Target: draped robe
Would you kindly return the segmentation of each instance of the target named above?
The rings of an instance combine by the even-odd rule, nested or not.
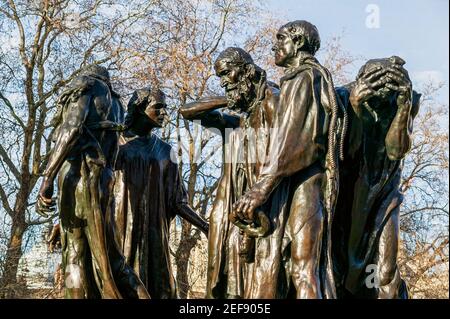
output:
[[[289,297],[295,289],[297,298],[312,298],[312,296],[304,296],[300,285],[316,286],[315,298],[336,298],[331,251],[331,227],[338,190],[337,151],[336,142],[338,135],[337,128],[329,135],[332,104],[332,99],[340,103],[336,96],[330,73],[311,56],[302,61],[299,67],[287,69],[285,75],[281,80],[281,89],[276,124],[278,131],[276,136],[271,141],[268,153],[277,158],[263,168],[260,177],[260,185],[277,190],[281,187],[286,189],[287,198],[283,206],[289,210],[283,242],[282,252],[285,262]],[[333,149],[328,149],[330,135],[333,140]],[[312,264],[311,269],[302,266]],[[331,160],[335,160],[335,166],[331,165]],[[310,254],[305,261],[305,253]],[[275,179],[278,184],[272,185]],[[269,181],[267,186],[265,181]]]
[[[341,97],[347,106],[349,117],[349,130],[346,141],[345,159],[340,168],[340,186],[344,191],[340,193],[337,204],[335,225],[333,225],[335,241],[341,243],[334,248],[336,262],[336,274],[341,297],[349,296],[363,298],[377,298],[380,290],[367,287],[366,278],[371,274],[367,266],[374,265],[389,265],[390,269],[396,262],[398,243],[395,238],[390,238],[390,231],[397,232],[397,240],[399,229],[399,211],[403,198],[400,188],[403,160],[389,160],[386,151],[385,139],[397,108],[389,104],[382,106],[390,110],[376,122],[364,109],[362,117],[358,117],[349,103],[351,85],[337,89]],[[387,294],[392,298],[407,298],[406,288],[397,271],[390,284],[393,288],[389,288]],[[413,99],[410,121],[408,128],[412,133],[412,121],[418,111],[419,105],[418,101]],[[380,249],[380,247],[390,247],[390,249]]]
[[[169,241],[170,224],[174,217],[179,214],[186,218],[183,207],[188,205],[188,197],[182,181],[177,163],[171,159],[176,159],[171,146],[152,133],[150,136],[136,137],[126,140],[122,140],[115,168],[118,172],[115,190],[116,203],[115,218],[117,239],[128,264],[132,266],[148,290],[152,298],[160,299],[177,298],[177,293],[170,260]]]
[[[255,239],[254,261],[246,262],[240,254],[240,244],[243,239],[243,233],[239,228],[230,222],[229,217],[233,204],[249,189],[253,186],[267,157],[267,149],[270,139],[270,129],[272,128],[278,100],[278,89],[266,84],[260,101],[249,113],[242,113],[240,117],[215,110],[198,116],[203,126],[220,128],[224,138],[224,161],[222,175],[218,185],[217,192],[210,216],[210,228],[208,248],[207,298],[276,298],[285,295],[284,269],[281,257],[284,228],[287,210],[285,205],[287,192],[281,187],[271,197],[263,209],[269,217],[272,225],[272,231],[268,236]]]

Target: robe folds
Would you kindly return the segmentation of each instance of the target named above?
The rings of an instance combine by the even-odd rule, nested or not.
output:
[[[336,298],[331,251],[331,228],[338,191],[338,142],[341,132],[338,127],[342,127],[342,104],[335,92],[331,74],[312,57],[307,57],[301,62],[299,67],[287,69],[285,76],[281,79],[281,88],[279,106],[277,113],[276,125],[278,129],[276,136],[271,140],[268,154],[277,157],[262,169],[260,181],[269,180],[282,181],[274,188],[276,192],[279,187],[287,188],[286,201],[281,205],[289,210],[283,240],[283,254],[285,261],[288,287],[289,291],[295,286],[298,290],[302,282],[318,283],[316,298]],[[316,264],[313,271],[302,269],[298,262],[299,255],[305,252],[301,246],[311,247],[309,260]],[[297,290],[297,297],[302,299],[302,292]]]
[[[182,211],[184,206],[188,205],[187,193],[184,187],[177,163],[171,159],[176,159],[172,152],[171,146],[152,133],[150,136],[138,137],[122,140],[117,159],[115,168],[118,174],[115,188],[116,206],[115,211],[116,237],[128,264],[133,267],[148,290],[152,298],[160,299],[177,298],[176,286],[172,271],[169,248],[169,230],[170,224],[174,217]]]
[[[111,93],[106,83],[96,77],[83,75],[78,77],[63,91],[58,101],[58,110],[52,123],[56,126],[53,138],[55,142],[53,154],[63,153],[61,146],[64,140],[69,141],[68,154],[59,158],[64,160],[58,174],[58,208],[60,212],[61,237],[62,249],[62,269],[65,278],[72,278],[79,272],[81,290],[71,286],[71,279],[66,281],[65,298],[122,298],[122,293],[113,278],[115,263],[121,263],[118,259],[110,260],[111,249],[107,241],[109,228],[105,227],[105,220],[108,215],[110,207],[104,204],[111,200],[108,185],[112,184],[110,161],[104,154],[114,153],[114,145],[109,144],[106,138],[107,133],[95,127],[99,124],[106,121],[115,115],[111,105]],[[44,175],[53,170],[58,163],[51,160]],[[87,110],[83,114],[77,106],[86,103]]]
[[[65,293],[67,298],[139,298],[148,299],[149,295],[136,275],[126,263],[115,241],[113,217],[114,212],[113,203],[114,173],[113,169],[118,150],[119,128],[124,114],[119,95],[114,92],[108,82],[97,74],[78,76],[63,92],[58,100],[58,110],[51,124],[57,126],[54,134],[55,146],[46,171],[47,176],[58,170],[59,207],[62,250],[62,273],[70,280],[66,280]],[[59,169],[60,160],[65,161]]]
[[[267,149],[271,136],[271,132],[278,101],[278,89],[267,85],[261,98],[261,102],[254,107],[249,114],[242,114],[238,121],[228,119],[229,127],[234,130],[224,134],[224,161],[221,178],[217,190],[210,217],[209,248],[206,298],[281,298],[285,293],[284,267],[282,261],[282,252],[283,236],[287,210],[285,205],[287,193],[286,184],[273,193],[268,202],[263,208],[268,215],[272,225],[272,231],[267,237],[255,238],[254,260],[248,263],[239,255],[240,243],[244,236],[240,229],[229,221],[232,206],[256,181],[267,157]],[[231,116],[225,112],[213,111],[198,117],[204,126],[215,126],[212,120],[216,118],[221,122]],[[232,126],[236,122],[240,124]]]
[[[241,127],[258,127],[257,122],[261,126],[272,128],[268,137],[263,139],[264,134],[256,134],[256,139],[251,143],[245,144],[245,140],[234,131],[229,135],[225,148],[225,161],[210,219],[209,253],[207,288],[207,298],[284,298],[288,296],[294,269],[291,262],[291,244],[299,228],[303,227],[297,219],[299,213],[307,216],[319,210],[327,211],[319,231],[319,246],[324,248],[320,258],[320,268],[321,288],[325,297],[334,298],[335,293],[330,253],[330,228],[337,190],[337,169],[330,167],[330,158],[336,162],[337,147],[328,154],[328,138],[332,99],[336,102],[336,97],[330,74],[313,59],[296,69],[289,70],[283,79],[279,99],[272,109],[264,108],[264,102],[251,113],[249,123],[241,123]],[[268,216],[273,227],[269,236],[255,239],[255,259],[253,263],[246,263],[239,259],[239,229],[228,221],[228,216],[234,203],[249,189],[266,177],[277,179],[269,198],[261,208]],[[266,158],[257,161],[252,169],[244,168],[247,173],[245,187],[239,181],[239,167],[237,157],[243,152],[251,152],[255,148],[265,148]],[[308,207],[310,201],[315,203],[315,207]],[[338,135],[333,133],[334,143]],[[302,207],[299,202],[306,203],[306,207]],[[263,121],[267,117],[271,121]]]
[[[395,115],[396,108],[390,104],[383,106],[393,111],[375,121],[364,109],[362,117],[358,117],[348,101],[352,84],[338,89],[339,94],[347,107],[349,118],[349,130],[346,141],[345,159],[340,168],[340,183],[342,191],[338,198],[333,238],[341,245],[334,247],[336,265],[335,270],[340,297],[350,296],[360,298],[377,298],[379,293],[377,289],[367,287],[366,279],[370,274],[370,265],[384,266],[396,270],[398,242],[393,238],[386,237],[398,232],[399,211],[403,198],[400,188],[403,160],[390,160],[387,155],[385,141],[388,130]],[[391,278],[392,282],[387,285],[389,298],[407,298],[406,286],[399,276],[395,275]],[[418,111],[419,105],[418,99],[413,98],[410,122],[408,126],[409,132],[412,133],[412,121]],[[389,246],[393,248],[387,249],[382,246]],[[412,97],[418,97],[415,92]]]

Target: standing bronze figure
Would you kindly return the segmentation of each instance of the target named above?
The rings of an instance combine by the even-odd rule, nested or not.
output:
[[[351,105],[348,109],[350,121],[349,132],[346,146],[345,159],[341,166],[341,188],[345,190],[339,194],[334,231],[334,240],[340,244],[335,245],[338,284],[340,297],[367,298],[407,298],[406,284],[401,280],[397,262],[399,234],[399,209],[403,199],[400,189],[402,166],[402,160],[411,147],[411,136],[414,118],[418,112],[420,95],[413,90],[407,71],[403,68],[404,62],[401,58],[394,56],[390,58],[369,60],[359,71],[356,81],[339,90],[343,100],[349,101]]]
[[[337,181],[338,147],[337,120],[342,109],[337,98],[330,73],[313,57],[320,46],[320,38],[316,27],[307,21],[294,21],[283,26],[279,29],[275,46],[275,63],[286,70],[281,82],[280,98],[276,124],[278,129],[276,138],[271,141],[268,153],[277,157],[278,161],[269,161],[270,165],[265,165],[258,179],[251,188],[234,206],[234,213],[243,215],[249,219],[253,219],[255,210],[262,206],[279,187],[286,188],[287,199],[283,206],[289,209],[284,236],[284,255],[288,275],[289,295],[299,298],[336,298],[331,256],[331,225],[338,188]]]
[[[113,165],[118,145],[114,136],[118,132],[110,133],[105,132],[117,129],[115,121],[119,119],[120,109],[111,94],[108,71],[102,67],[91,64],[81,73],[61,95],[58,102],[59,110],[56,117],[55,144],[45,171],[37,203],[37,211],[44,215],[49,211],[53,210],[55,203],[52,198],[54,190],[54,181],[58,174],[58,203],[60,220],[62,251],[62,268],[64,275],[66,298],[149,298],[148,294],[141,282],[131,269],[126,265],[113,240],[113,231],[111,222],[112,214],[112,193],[114,182]]]
[[[116,202],[115,218],[117,229],[116,234],[127,263],[134,268],[154,299],[177,298],[175,281],[172,272],[169,247],[170,224],[175,216],[179,215],[208,235],[208,224],[189,206],[187,195],[176,159],[171,146],[152,133],[153,129],[162,127],[166,116],[166,105],[164,93],[156,89],[145,88],[134,92],[128,104],[128,113],[124,123],[127,129],[120,147],[115,167],[119,175],[115,190]]]
[[[205,98],[182,107],[180,111],[184,118],[191,120],[200,120],[202,125],[209,128],[215,128],[218,133],[222,135],[224,156],[223,170],[210,216],[210,228],[208,253],[207,298],[279,298],[286,294],[284,280],[278,280],[278,275],[284,273],[281,261],[281,251],[286,209],[282,207],[286,194],[281,188],[266,207],[259,211],[261,219],[254,223],[252,219],[248,219],[232,214],[232,205],[248,190],[254,185],[266,160],[271,128],[273,127],[274,116],[277,106],[279,90],[274,84],[267,81],[265,71],[258,67],[248,53],[239,48],[230,47],[221,52],[214,65],[216,74],[220,79],[220,84],[225,90],[226,96]]]
[[[166,119],[166,98],[162,90],[147,88],[136,90],[130,99],[126,116],[118,94],[112,89],[108,71],[100,66],[90,65],[64,90],[58,101],[58,112],[55,118],[55,144],[46,168],[36,204],[37,211],[44,216],[55,209],[54,182],[57,177],[60,224],[55,227],[50,240],[51,246],[60,239],[62,251],[62,271],[66,298],[177,298],[177,289],[172,270],[169,245],[171,221],[178,215],[197,227],[208,236],[207,298],[299,298],[303,299],[366,298],[408,298],[408,291],[398,269],[399,211],[403,198],[400,188],[403,159],[411,148],[413,121],[419,110],[420,94],[414,91],[404,61],[398,57],[369,60],[360,70],[355,82],[335,89],[331,73],[314,58],[321,44],[317,27],[306,21],[292,21],[278,29],[274,47],[275,63],[286,70],[279,87],[266,79],[266,72],[257,65],[246,51],[232,46],[221,52],[213,65],[226,96],[207,97],[182,106],[179,111],[186,120],[199,120],[202,126],[215,130],[223,139],[223,169],[210,217],[210,225],[189,206],[188,197],[172,147],[154,134],[154,129],[163,127]]]

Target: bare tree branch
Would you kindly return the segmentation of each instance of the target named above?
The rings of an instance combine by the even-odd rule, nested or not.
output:
[[[0,143],[0,156],[2,160],[7,166],[11,171],[16,178],[19,183],[21,179],[21,174],[12,161],[6,151]]]

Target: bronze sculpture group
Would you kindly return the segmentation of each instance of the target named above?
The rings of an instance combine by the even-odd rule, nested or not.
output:
[[[182,106],[179,111],[185,119],[197,121],[221,135],[223,143],[223,168],[208,223],[189,206],[179,167],[173,159],[171,146],[151,132],[163,126],[166,115],[165,94],[154,87],[136,90],[130,100],[126,112],[110,83],[108,71],[101,66],[89,66],[67,87],[58,100],[58,110],[55,120],[54,148],[47,167],[37,201],[37,210],[42,214],[53,210],[58,204],[66,298],[177,298],[169,252],[169,230],[171,221],[177,214],[203,231],[208,236],[207,298],[407,298],[407,288],[400,276],[397,264],[399,232],[400,181],[403,158],[410,149],[413,120],[418,111],[420,95],[414,91],[402,59],[397,57],[369,60],[359,71],[356,81],[342,87],[335,87],[330,73],[314,56],[321,46],[317,27],[306,21],[293,21],[279,28],[274,47],[275,64],[285,70],[279,86],[267,80],[266,74],[243,49],[232,47],[226,49],[217,58],[214,68],[226,95],[203,98]],[[367,279],[369,266],[374,266],[377,285],[369,285]],[[52,198],[58,174],[57,204]]]

